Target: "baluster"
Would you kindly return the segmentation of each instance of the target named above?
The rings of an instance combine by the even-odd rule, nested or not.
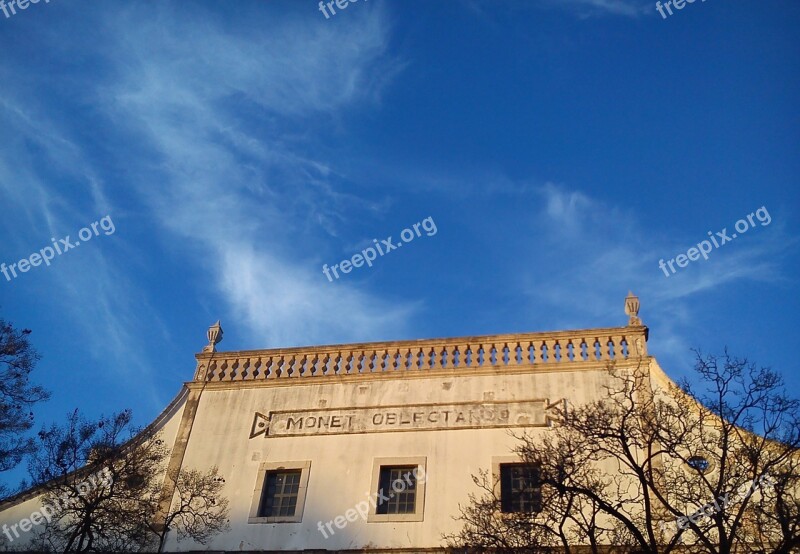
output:
[[[499,356],[498,355],[497,365],[502,366],[506,366],[510,365],[510,349],[507,342],[504,342],[498,352]]]
[[[426,356],[426,360],[428,363],[428,368],[432,370],[441,368],[441,364],[439,362],[437,354],[437,350],[435,346],[431,346],[430,350]]]
[[[449,354],[448,349],[446,344],[436,348],[437,352],[437,367],[440,369],[444,369],[448,368],[448,362]],[[452,363],[450,363],[450,367],[452,367]]]
[[[513,365],[518,366],[522,365],[524,362],[523,351],[522,346],[520,341],[516,341],[518,342],[513,343]]]
[[[599,339],[595,337],[592,343],[592,355],[593,353],[592,359],[595,361],[602,360],[602,351]]]
[[[546,340],[542,340],[539,351],[541,363],[546,363],[550,361],[550,352]]]
[[[577,338],[577,346],[576,361],[586,361],[588,358],[585,350],[587,347],[586,342],[584,337]]]
[[[542,359],[541,358],[542,353],[541,350],[541,345],[537,341],[533,340],[530,343],[530,349],[529,347],[530,355],[530,363],[533,364],[541,363]]]
[[[474,351],[471,345],[467,344],[464,351],[464,361],[463,366],[466,368],[475,368],[475,362],[474,358],[475,356]]]

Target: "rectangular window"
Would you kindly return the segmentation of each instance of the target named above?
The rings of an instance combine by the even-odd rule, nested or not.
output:
[[[500,464],[500,484],[501,510],[505,513],[528,513],[541,511],[541,488],[539,480],[539,471],[537,467],[529,464]]]
[[[272,523],[298,523],[302,522],[305,501],[307,493],[311,461],[281,462],[270,462],[261,462],[255,477],[255,483],[248,520],[249,524]]]
[[[294,516],[298,498],[301,473],[299,469],[289,471],[273,471],[267,473],[262,497],[258,517],[273,517]]]
[[[424,522],[425,489],[428,476],[426,456],[405,456],[403,457],[382,457],[373,459],[372,475],[370,489],[376,507],[368,513],[367,523],[406,522]]]
[[[417,485],[414,471],[418,466],[381,466],[380,471],[378,497],[377,514],[414,514],[416,510],[416,499]],[[383,499],[388,497],[388,500]]]

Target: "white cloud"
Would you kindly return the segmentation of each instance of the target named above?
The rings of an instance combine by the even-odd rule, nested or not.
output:
[[[360,291],[348,282],[329,283],[321,271],[320,254],[312,250],[321,223],[332,236],[343,216],[372,206],[338,190],[331,185],[329,164],[304,153],[314,141],[296,130],[317,125],[319,118],[336,118],[341,110],[369,107],[400,64],[385,57],[389,33],[380,10],[374,9],[351,15],[343,25],[310,25],[287,20],[253,32],[234,35],[213,24],[198,25],[179,18],[169,22],[170,34],[159,32],[167,24],[161,19],[158,26],[120,21],[119,28],[123,48],[117,51],[120,75],[105,106],[112,116],[122,113],[163,163],[155,170],[161,180],[159,187],[142,180],[136,186],[172,239],[183,241],[198,263],[209,272],[226,303],[224,310],[237,320],[243,316],[258,347],[336,340],[359,340],[401,333],[414,306],[401,306]],[[243,114],[277,128],[286,123],[293,136],[254,125]]]

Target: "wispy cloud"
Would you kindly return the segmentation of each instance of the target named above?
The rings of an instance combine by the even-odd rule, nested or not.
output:
[[[582,17],[587,17],[601,15],[610,15],[632,17],[637,17],[643,15],[653,8],[640,0],[539,0],[539,4],[545,7],[566,9],[571,11]]]
[[[537,242],[535,264],[547,271],[528,271],[525,289],[535,307],[552,306],[555,313],[570,314],[588,313],[600,322],[608,319],[608,314],[621,313],[621,298],[630,289],[640,296],[647,314],[646,322],[659,331],[652,337],[662,361],[673,362],[688,355],[690,347],[696,346],[690,335],[692,322],[697,320],[707,305],[707,297],[701,293],[716,292],[727,286],[751,282],[766,282],[779,285],[787,284],[783,261],[798,242],[789,237],[782,225],[775,221],[768,227],[762,227],[712,253],[708,260],[701,260],[667,278],[658,267],[658,260],[686,252],[693,244],[691,235],[649,230],[632,207],[610,203],[560,185],[547,184],[532,188],[544,201],[541,209],[534,216],[541,240]],[[563,320],[563,327],[585,326],[585,321]],[[699,228],[696,243],[704,237],[703,229]]]
[[[161,162],[151,170],[161,184],[156,189],[149,178],[138,178],[134,184],[171,238],[184,242],[196,261],[211,275],[225,303],[224,311],[247,325],[251,338],[259,346],[330,340],[358,340],[401,332],[414,306],[395,306],[343,283],[329,284],[320,274],[319,223],[333,236],[343,213],[372,208],[335,187],[327,161],[314,159],[314,137],[297,133],[297,128],[313,128],[321,118],[336,118],[342,110],[374,107],[383,87],[403,64],[386,57],[388,30],[382,13],[376,9],[348,18],[346,26],[314,25],[285,20],[249,33],[234,34],[214,24],[197,25],[183,17],[165,13],[171,33],[162,34],[163,20],[157,26],[125,21],[117,22],[123,48],[118,48],[120,76],[103,105],[112,117],[124,113],[132,124],[129,131],[140,138]]]
[[[643,0],[512,0],[508,2],[499,3],[492,0],[462,0],[466,8],[477,16],[484,18],[490,17],[497,9],[514,10],[520,10],[533,8],[544,9],[558,9],[567,11],[581,18],[605,16],[639,17],[651,11],[655,14],[654,5]]]
[[[0,158],[0,195],[3,199],[5,216],[1,224],[4,238],[2,262],[16,261],[50,244],[52,237],[76,236],[77,230],[108,214],[119,224],[123,215],[107,197],[103,185],[78,145],[69,138],[67,131],[32,106],[23,106],[7,98],[0,101],[0,132],[5,147]],[[93,360],[103,360],[116,370],[116,378],[130,385],[136,383],[155,405],[162,401],[154,381],[141,377],[152,376],[151,369],[137,339],[147,330],[164,333],[159,316],[128,275],[128,270],[104,252],[125,251],[125,247],[114,236],[102,236],[93,240],[98,244],[55,259],[49,267],[43,266],[10,282],[0,283],[6,293],[17,288],[25,288],[44,305],[58,306],[59,312],[70,315],[59,322],[63,326],[76,326],[74,339]],[[38,290],[32,282],[34,274],[46,277],[47,287]],[[74,368],[71,375],[85,379],[82,368]],[[70,198],[61,193],[65,186],[76,193]],[[52,336],[59,331],[53,329],[41,330]],[[46,362],[56,368],[59,360],[51,359]]]

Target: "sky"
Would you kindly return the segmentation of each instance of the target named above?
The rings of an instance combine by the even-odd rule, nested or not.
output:
[[[60,420],[77,406],[91,418],[130,408],[138,425],[148,424],[192,377],[208,326],[221,319],[224,335],[221,351],[338,343],[625,326],[624,299],[630,289],[641,299],[641,319],[650,328],[649,351],[675,381],[691,374],[695,349],[718,354],[725,349],[782,373],[792,391],[800,389],[797,363],[800,167],[800,6],[796,0],[707,0],[661,16],[654,2],[639,0],[363,0],[323,13],[314,0],[44,2],[0,14],[0,259],[9,275],[0,274],[0,317],[32,331],[31,340],[42,356],[31,378],[52,390],[52,399],[36,408],[36,427]],[[367,265],[323,272],[390,237],[394,247]],[[418,232],[406,243],[399,236],[416,223]],[[0,479],[20,480],[22,469]]]

